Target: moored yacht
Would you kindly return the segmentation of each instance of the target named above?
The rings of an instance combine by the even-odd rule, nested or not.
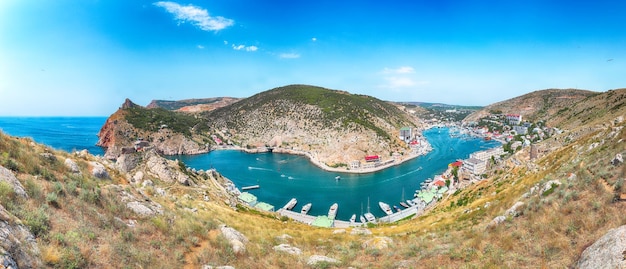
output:
[[[297,202],[296,198],[292,198],[283,208],[287,210],[290,210],[294,208],[297,203]]]
[[[330,208],[328,213],[328,217],[331,219],[335,219],[337,213],[338,205],[337,203],[334,203]]]
[[[307,203],[307,204],[303,206],[301,210],[301,214],[307,214],[311,207],[312,207],[312,203]]]
[[[383,202],[379,202],[379,205],[382,210],[388,215],[391,215],[393,213],[389,205]]]

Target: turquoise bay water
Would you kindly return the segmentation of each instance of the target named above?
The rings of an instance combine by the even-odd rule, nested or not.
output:
[[[260,185],[260,189],[248,190],[262,201],[273,204],[277,209],[283,206],[292,198],[299,200],[294,210],[298,211],[307,203],[313,203],[309,215],[325,215],[333,203],[339,203],[337,219],[348,220],[352,214],[359,214],[367,212],[368,196],[370,201],[370,212],[379,217],[385,215],[378,205],[379,201],[398,206],[404,194],[404,200],[413,198],[414,191],[419,189],[421,182],[445,171],[449,163],[459,159],[465,159],[473,152],[497,146],[499,142],[485,141],[475,138],[451,138],[447,128],[435,128],[424,131],[424,134],[433,147],[433,151],[426,155],[375,173],[357,174],[327,172],[311,164],[306,157],[275,153],[265,153],[251,154],[233,150],[220,150],[201,155],[171,157],[179,159],[192,168],[205,170],[213,168],[234,182],[239,188],[252,185]],[[334,180],[337,175],[341,176],[341,180]]]
[[[339,203],[338,219],[347,220],[353,214],[360,214],[367,211],[367,201],[370,197],[370,211],[377,216],[384,216],[377,203],[382,201],[392,205],[398,205],[404,193],[404,199],[411,199],[414,192],[424,180],[444,171],[450,162],[468,157],[470,153],[500,145],[496,142],[473,138],[450,138],[448,128],[435,128],[423,132],[433,147],[433,151],[428,154],[376,173],[364,174],[354,174],[327,172],[311,164],[306,157],[273,153],[249,154],[232,150],[213,151],[207,154],[191,156],[173,156],[169,158],[179,158],[189,166],[198,169],[215,168],[239,187],[259,184],[262,188],[250,191],[261,200],[280,208],[294,197],[298,199],[298,204],[295,209],[299,211],[303,205],[310,202],[313,206],[310,211],[310,215],[326,215],[332,203]],[[96,146],[98,132],[106,120],[106,117],[0,117],[0,129],[11,136],[30,137],[37,142],[45,144],[57,149],[68,151],[87,149],[94,154],[103,154],[102,148]],[[337,175],[341,176],[341,180],[334,180]]]

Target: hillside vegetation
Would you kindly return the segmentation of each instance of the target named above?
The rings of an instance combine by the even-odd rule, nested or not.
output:
[[[469,122],[475,121],[490,114],[521,114],[523,118],[532,121],[548,120],[560,110],[575,104],[584,99],[599,94],[596,92],[574,89],[549,89],[545,90],[536,91],[503,101],[489,105],[484,108],[469,115],[464,121]]]
[[[107,156],[113,158],[119,155],[122,147],[130,147],[137,138],[142,138],[151,143],[163,154],[192,154],[204,152],[217,145],[217,141],[253,150],[270,146],[282,151],[308,155],[321,165],[336,166],[346,166],[350,161],[362,159],[367,155],[390,156],[394,153],[406,154],[410,149],[398,137],[400,127],[417,127],[417,119],[393,104],[379,100],[370,96],[350,94],[346,92],[305,85],[291,85],[266,91],[217,109],[200,113],[185,113],[172,111],[158,107],[150,109],[135,105],[124,106],[111,116],[101,131],[99,145],[107,147]]]
[[[152,100],[145,108],[160,108],[173,111],[188,112],[198,112],[209,111],[225,106],[229,105],[241,99],[238,98],[225,97],[216,97],[212,98],[192,99],[179,100],[177,101],[163,100]]]
[[[184,164],[166,160],[150,151],[126,154],[115,163],[83,153],[59,152],[25,139],[13,138],[0,133],[0,256],[0,264],[16,263],[19,267],[78,268],[200,268],[205,265],[216,266],[228,265],[240,268],[552,268],[575,267],[583,251],[609,230],[626,224],[626,190],[624,186],[626,167],[615,155],[626,153],[626,107],[622,105],[624,89],[599,94],[583,101],[607,105],[599,110],[588,110],[582,102],[554,115],[569,130],[539,143],[540,153],[538,160],[530,160],[527,148],[512,156],[488,178],[446,196],[422,215],[392,224],[342,230],[316,228],[237,204],[235,197],[226,190],[231,183],[214,171],[192,171],[184,168]],[[310,260],[318,255],[336,259],[309,265]],[[232,239],[239,232],[244,238]]]

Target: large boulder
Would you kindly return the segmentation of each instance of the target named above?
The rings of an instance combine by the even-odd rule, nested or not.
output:
[[[147,160],[146,164],[148,171],[157,177],[166,182],[177,182],[183,185],[189,186],[193,183],[188,176],[180,171],[178,165],[173,161],[169,161],[166,159],[153,152],[149,152],[145,155]]]
[[[108,179],[109,177],[109,175],[104,165],[100,163],[96,162],[89,162],[91,168],[91,172],[94,177],[101,179]]]
[[[242,234],[238,231],[233,228],[229,227],[225,225],[221,225],[220,230],[222,234],[229,242],[235,253],[243,253],[246,251],[245,244],[248,243],[248,239]]]
[[[626,268],[625,249],[626,251],[626,225],[609,231],[603,236],[590,246],[584,250],[576,266],[581,269],[610,268]]]
[[[66,158],[64,162],[65,166],[69,169],[69,171],[76,174],[80,174],[81,173],[79,167],[75,161],[69,158]]]
[[[317,265],[318,263],[335,264],[339,263],[340,262],[336,259],[325,256],[319,255],[313,255],[311,256],[310,256],[307,262],[308,265],[313,266]]]
[[[524,203],[519,201],[518,201],[512,207],[505,211],[505,215],[509,215],[513,217],[516,217],[520,215],[521,213],[518,209],[523,206],[524,206]]]
[[[23,198],[28,198],[28,195],[19,181],[11,171],[7,169],[2,166],[0,166],[0,182],[5,182],[9,184],[13,189],[16,195]]]
[[[42,263],[39,257],[39,250],[35,238],[26,227],[16,220],[14,220],[1,204],[0,207],[0,268],[42,268]]]
[[[296,255],[298,256],[302,254],[302,252],[299,248],[291,246],[292,245],[286,244],[281,244],[277,246],[275,246],[272,248],[276,251],[285,252],[292,255]]]
[[[138,154],[134,153],[131,153],[127,154],[123,154],[118,157],[116,161],[117,166],[122,172],[127,173],[134,169],[136,167],[137,167],[141,160],[141,156]]]

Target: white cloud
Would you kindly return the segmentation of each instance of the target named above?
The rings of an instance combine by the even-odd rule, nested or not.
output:
[[[387,87],[391,88],[395,88],[408,87],[414,86],[417,84],[412,78],[406,77],[384,77],[387,82]]]
[[[382,74],[382,78],[386,82],[382,85],[380,85],[381,88],[398,90],[405,88],[414,88],[417,86],[430,84],[428,81],[422,81],[416,80],[415,75],[415,71],[413,67],[407,66],[403,66],[396,68],[384,68],[380,73]]]
[[[384,74],[410,74],[415,73],[415,69],[409,66],[403,66],[395,69],[388,68],[384,68],[382,72]]]
[[[258,50],[258,47],[256,46],[252,46],[238,45],[234,45],[233,43],[232,48],[235,50],[244,50],[249,52],[253,52]]]
[[[201,45],[197,45],[197,48],[200,49],[204,49],[205,47]]]
[[[174,15],[179,24],[182,23],[188,22],[205,31],[218,31],[233,25],[235,21],[219,16],[214,17],[209,15],[208,11],[205,9],[191,5],[183,6],[175,2],[163,1],[153,3],[153,5],[164,8],[168,12]]]
[[[316,36],[315,38],[314,36],[311,40],[314,42],[318,41],[317,40]]]
[[[281,58],[286,59],[293,59],[300,58],[300,54],[294,53],[282,53],[278,56]]]
[[[228,41],[225,40],[224,43],[226,45],[228,45]]]

